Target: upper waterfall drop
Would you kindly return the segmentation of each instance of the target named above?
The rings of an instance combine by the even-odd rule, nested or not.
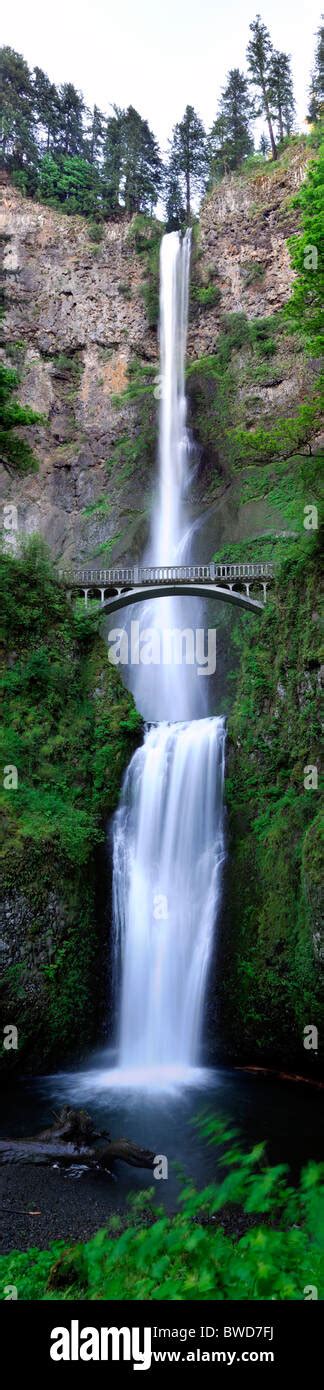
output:
[[[183,519],[181,515],[184,488],[187,478],[187,467],[190,445],[186,424],[187,409],[185,391],[185,358],[187,337],[191,238],[191,231],[187,230],[182,240],[177,232],[171,233],[162,238],[160,256],[160,318],[159,325],[160,347],[160,375],[161,389],[159,443],[159,491],[154,511],[153,526],[152,555],[156,564],[172,563],[176,558],[183,531]]]
[[[155,565],[189,563],[191,552],[191,537],[196,534],[196,523],[192,521],[186,505],[186,491],[192,463],[193,447],[190,433],[187,427],[187,406],[185,388],[185,362],[187,339],[191,242],[191,232],[189,228],[182,237],[178,232],[167,233],[161,240],[160,260],[159,338],[160,348],[160,392],[157,490],[153,506],[151,536],[145,557],[145,563]],[[195,665],[178,665],[174,658],[170,663],[161,663],[158,667],[140,660],[129,672],[129,681],[137,706],[147,721],[188,720],[207,715],[205,680],[199,676]],[[165,596],[139,608],[132,609],[126,620],[127,628],[134,619],[138,622],[141,636],[154,629],[155,634],[178,632],[185,634],[189,627],[195,632],[204,626],[202,619],[203,605],[200,599],[194,597],[189,605],[186,598]]]

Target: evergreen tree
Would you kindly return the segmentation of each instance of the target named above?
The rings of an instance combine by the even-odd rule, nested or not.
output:
[[[226,119],[223,114],[216,117],[210,132],[208,144],[209,152],[209,170],[211,182],[218,179],[229,172],[228,147],[228,136]]]
[[[270,146],[269,145],[269,141],[266,136],[265,132],[262,132],[260,140],[259,148],[259,152],[264,156],[268,154]]]
[[[269,92],[273,117],[278,123],[279,138],[282,143],[285,136],[291,133],[293,126],[295,106],[291,68],[291,61],[288,55],[283,52],[274,51],[271,57],[269,69]]]
[[[148,125],[131,105],[123,114],[122,123],[122,188],[124,205],[127,213],[132,214],[136,212],[152,212],[157,200],[158,193],[162,182],[162,163],[156,140]]]
[[[33,75],[33,81],[34,103],[36,116],[38,145],[41,151],[48,153],[54,148],[57,140],[59,121],[59,98],[57,89],[42,69],[35,67]]]
[[[247,58],[251,84],[256,88],[260,98],[259,105],[255,107],[255,117],[265,113],[267,122],[273,159],[277,158],[277,149],[273,127],[271,107],[270,70],[273,50],[269,32],[258,14],[250,26],[252,37],[247,46]]]
[[[1,146],[2,160],[8,169],[14,171],[27,169],[37,163],[37,147],[35,138],[34,95],[29,68],[23,57],[9,47],[3,46],[0,53],[1,115]]]
[[[209,145],[211,160],[211,173],[217,173],[238,168],[244,158],[252,152],[254,147],[250,129],[250,122],[253,110],[248,91],[248,80],[239,69],[229,70],[226,86],[222,93],[220,105],[220,112],[214,123],[210,134]]]
[[[166,169],[164,183],[164,197],[168,231],[177,230],[185,223],[186,213],[182,194],[181,183],[175,158],[171,151],[170,158]]]
[[[161,158],[156,140],[147,123],[132,106],[124,110],[114,106],[114,115],[107,119],[102,168],[104,207],[113,214],[123,209],[131,215],[137,212],[153,212],[162,184],[163,171]]]
[[[106,127],[106,121],[105,117],[98,107],[94,105],[93,110],[90,114],[90,123],[87,132],[87,139],[86,143],[87,149],[87,156],[91,165],[100,165],[102,157]]]
[[[103,148],[102,174],[104,210],[106,214],[116,214],[120,206],[120,197],[122,170],[123,112],[120,108],[114,105],[114,115],[108,117]]]
[[[314,68],[311,76],[310,95],[310,101],[307,116],[307,120],[311,123],[317,123],[323,115],[324,105],[324,25],[322,24],[317,31]]]
[[[182,121],[175,126],[172,137],[170,158],[173,170],[177,177],[185,199],[186,215],[188,221],[191,216],[191,209],[192,197],[200,193],[205,185],[207,170],[207,144],[205,131],[201,120],[192,106],[187,105]]]
[[[78,92],[72,83],[65,83],[58,90],[58,126],[55,147],[57,153],[69,156],[82,156],[85,152],[85,139],[83,121],[85,113],[85,106],[82,95]]]

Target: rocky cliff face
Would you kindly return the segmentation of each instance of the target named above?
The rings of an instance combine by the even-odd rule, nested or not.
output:
[[[4,251],[5,300],[4,345],[8,360],[20,370],[19,400],[43,412],[45,422],[28,433],[40,463],[38,474],[2,481],[2,500],[16,502],[21,531],[39,531],[63,564],[90,560],[100,564],[120,557],[139,558],[146,535],[155,458],[157,405],[151,397],[151,417],[145,429],[138,403],[116,400],[126,388],[130,366],[137,360],[154,366],[157,359],[157,331],[149,326],[143,295],[148,268],[137,250],[131,224],[106,225],[100,243],[91,242],[91,229],[81,218],[70,218],[22,198],[17,191],[6,188],[3,193],[0,228]],[[297,227],[298,215],[289,205],[305,174],[307,157],[303,145],[290,155],[286,167],[270,168],[268,173],[225,179],[203,205],[193,268],[194,289],[212,291],[203,304],[193,295],[187,352],[191,363],[215,351],[224,314],[246,313],[248,319],[273,314],[289,297],[292,275],[286,238]],[[285,412],[291,413],[309,385],[311,371],[288,337],[282,339],[275,364],[256,385],[246,372],[247,355],[237,360],[236,402],[238,419],[275,419]],[[229,470],[217,444],[218,421],[216,412],[213,449],[205,449],[192,492],[193,513],[208,509],[202,542],[211,550],[215,526],[211,507],[214,482],[228,488]],[[226,539],[239,526],[235,480],[229,496],[217,495],[217,509],[221,508],[221,534]],[[201,444],[199,414],[193,401],[192,418]],[[246,521],[252,535],[259,527],[257,514]]]
[[[273,314],[285,304],[289,296],[293,275],[286,239],[298,228],[298,213],[290,205],[292,196],[297,193],[307,171],[308,157],[304,148],[299,146],[294,155],[291,150],[287,167],[269,165],[268,172],[256,171],[247,175],[226,177],[212,192],[203,205],[200,220],[199,252],[202,268],[202,284],[216,284],[219,289],[219,303],[218,314],[213,310],[209,320],[203,309],[197,314],[193,346],[196,356],[214,350],[215,334],[222,313],[244,312],[250,318]]]
[[[20,480],[3,479],[4,501],[14,500],[18,508],[20,530],[42,533],[56,556],[65,562],[94,557],[100,545],[121,531],[132,510],[142,516],[147,485],[144,462],[139,461],[135,477],[128,473],[124,488],[112,474],[113,453],[124,437],[134,438],[139,427],[131,407],[114,407],[114,398],[127,384],[129,363],[136,358],[155,360],[157,335],[149,328],[143,300],[143,267],[132,242],[129,224],[107,225],[99,243],[92,243],[89,225],[80,218],[69,218],[22,198],[17,192],[6,188],[3,193],[0,226],[2,242],[5,295],[4,346],[10,363],[18,367],[20,376],[19,400],[44,413],[44,424],[32,430],[32,442],[40,463],[39,473]]]

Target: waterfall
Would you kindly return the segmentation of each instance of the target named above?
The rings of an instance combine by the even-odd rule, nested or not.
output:
[[[161,1068],[186,1068],[197,1063],[201,1034],[202,1010],[220,882],[220,867],[223,856],[222,795],[224,752],[224,721],[216,718],[175,725],[163,723],[147,732],[143,746],[135,753],[126,776],[122,802],[116,817],[114,853],[114,903],[117,938],[121,943],[123,964],[120,1028],[120,1064],[123,1068],[156,1072]]]
[[[113,869],[113,915],[116,971],[120,970],[118,1064],[122,1074],[156,1079],[194,1067],[199,1060],[206,981],[220,892],[221,866],[224,854],[222,809],[225,731],[223,718],[205,716],[204,683],[190,665],[174,663],[151,669],[151,719],[160,721],[147,729],[143,745],[135,752],[126,774],[120,804],[114,820]],[[185,496],[191,457],[191,442],[186,423],[185,370],[191,235],[188,230],[183,238],[176,232],[162,238],[160,262],[160,369],[161,391],[159,442],[159,484],[152,522],[152,538],[147,559],[158,565],[182,558],[196,532],[186,511]],[[140,620],[160,631],[189,628],[195,614],[201,623],[202,601],[165,596],[141,611]],[[138,663],[133,688],[139,708],[143,707],[148,668]]]

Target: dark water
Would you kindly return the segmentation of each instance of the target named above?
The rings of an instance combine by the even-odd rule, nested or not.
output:
[[[111,1056],[105,1053],[92,1059],[87,1068],[22,1082],[1,1098],[0,1135],[24,1136],[33,1134],[53,1120],[53,1112],[66,1103],[87,1109],[100,1129],[108,1131],[113,1138],[123,1136],[168,1157],[169,1182],[160,1181],[158,1195],[169,1207],[174,1205],[181,1180],[177,1165],[193,1178],[198,1187],[214,1179],[216,1164],[216,1150],[207,1145],[192,1121],[206,1107],[213,1113],[231,1120],[239,1130],[246,1148],[256,1141],[266,1140],[268,1160],[273,1163],[287,1162],[294,1180],[309,1158],[319,1160],[323,1152],[323,1092],[307,1084],[286,1082],[229,1069],[198,1069],[187,1076],[186,1080],[169,1079],[159,1090],[129,1083],[111,1068]],[[152,1174],[143,1170],[134,1170],[119,1163],[115,1197],[119,1207],[127,1192],[152,1185]]]

